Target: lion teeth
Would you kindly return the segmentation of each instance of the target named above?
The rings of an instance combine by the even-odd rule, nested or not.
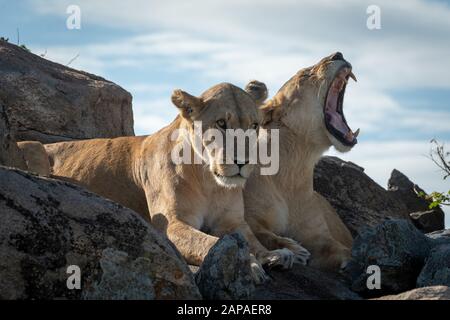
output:
[[[357,80],[354,74],[352,74],[354,73],[350,71],[349,75],[356,83],[357,81]]]
[[[358,137],[358,136],[360,132],[360,128],[359,128],[355,131],[354,136],[355,138]]]

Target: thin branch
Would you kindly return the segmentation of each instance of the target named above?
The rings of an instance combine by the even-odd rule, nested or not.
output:
[[[67,63],[66,66],[68,66],[78,58],[80,54],[79,53]]]

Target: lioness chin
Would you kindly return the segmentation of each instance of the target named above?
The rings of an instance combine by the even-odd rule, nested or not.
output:
[[[311,67],[301,70],[282,86],[278,93],[261,108],[265,118],[263,128],[270,129],[279,129],[280,153],[280,170],[276,175],[270,176],[253,175],[246,184],[244,192],[245,212],[246,220],[261,243],[269,249],[287,248],[294,252],[299,251],[298,244],[284,237],[289,237],[303,244],[311,253],[310,265],[325,269],[337,269],[344,266],[349,259],[352,242],[351,234],[327,200],[313,190],[313,175],[315,165],[324,152],[331,146],[342,152],[349,151],[357,142],[356,138],[360,130],[354,133],[347,124],[343,111],[343,100],[346,84],[350,77],[356,79],[351,71],[352,67],[343,57],[341,53],[335,53]]]
[[[53,174],[76,181],[89,189],[136,211],[149,220],[158,229],[164,232],[190,264],[199,265],[218,238],[228,233],[240,232],[248,242],[252,256],[252,270],[255,281],[259,283],[267,279],[261,264],[280,265],[285,268],[291,266],[295,259],[294,253],[286,249],[267,250],[257,239],[244,219],[244,207],[242,189],[255,166],[244,161],[243,165],[235,159],[231,164],[223,163],[223,154],[197,149],[194,126],[197,121],[201,121],[201,131],[213,128],[219,130],[256,128],[260,120],[257,103],[261,98],[260,93],[252,95],[230,84],[220,84],[210,88],[198,98],[180,90],[175,90],[172,96],[172,101],[179,111],[179,115],[171,124],[152,135],[139,137],[124,137],[113,139],[99,139],[51,144],[45,146],[53,166]],[[207,164],[182,163],[174,164],[172,151],[185,142],[189,142],[191,156],[198,154]],[[206,147],[209,141],[204,136],[201,141],[201,146]]]

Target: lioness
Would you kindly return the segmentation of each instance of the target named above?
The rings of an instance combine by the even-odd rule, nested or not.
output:
[[[171,101],[179,110],[179,115],[171,124],[151,136],[131,137],[124,137],[113,139],[98,139],[75,142],[66,142],[47,145],[45,147],[53,164],[53,175],[74,179],[91,190],[138,212],[150,220],[154,226],[166,234],[190,264],[200,265],[209,250],[223,234],[234,232],[240,232],[248,242],[252,254],[257,258],[252,260],[253,275],[256,282],[265,281],[266,275],[260,264],[280,265],[285,268],[290,267],[295,260],[305,263],[308,254],[305,248],[299,256],[286,249],[267,250],[257,239],[245,221],[242,188],[253,170],[254,165],[247,163],[239,163],[223,164],[223,154],[196,149],[194,129],[194,121],[201,121],[203,132],[211,127],[223,131],[227,129],[257,129],[260,118],[256,104],[267,95],[257,91],[253,96],[233,85],[224,83],[214,86],[197,98],[181,90],[174,90]],[[175,164],[172,158],[172,152],[177,145],[189,141],[191,155],[198,154],[207,164]],[[205,147],[211,142],[202,137],[201,145]],[[181,133],[176,140],[172,139],[176,130]]]
[[[352,240],[351,234],[327,200],[313,190],[313,174],[315,165],[323,153],[332,145],[341,152],[349,151],[357,142],[356,138],[359,132],[353,133],[345,119],[343,111],[343,99],[346,85],[349,77],[356,79],[351,71],[352,67],[339,52],[321,60],[317,65],[301,70],[286,83],[282,87],[274,97],[261,107],[265,118],[263,127],[269,129],[279,129],[280,153],[280,169],[276,175],[270,176],[252,175],[246,184],[244,192],[245,212],[246,220],[261,243],[269,249],[286,248],[296,251],[298,244],[283,236],[289,237],[301,242],[311,253],[311,265],[326,269],[334,269],[344,266],[349,257]],[[254,84],[248,91],[264,90]]]

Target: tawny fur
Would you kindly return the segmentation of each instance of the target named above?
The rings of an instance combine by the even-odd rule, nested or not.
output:
[[[28,171],[44,176],[50,176],[51,170],[49,160],[46,152],[42,143],[37,141],[25,141],[17,143],[18,147],[21,152],[27,166]]]
[[[237,168],[236,164],[217,164],[217,159],[211,156],[211,164],[174,164],[171,158],[171,151],[184,137],[193,140],[192,126],[194,120],[202,120],[204,128],[215,128],[218,119],[226,119],[228,128],[240,128],[246,130],[260,120],[256,102],[258,98],[230,84],[221,84],[210,89],[198,98],[179,90],[175,90],[171,100],[179,108],[180,114],[170,125],[149,136],[135,137],[124,137],[113,139],[99,139],[51,144],[45,146],[53,165],[53,175],[76,181],[96,193],[113,200],[136,211],[149,220],[157,228],[166,234],[190,264],[199,265],[220,236],[233,232],[240,232],[249,243],[251,253],[259,259],[252,264],[255,280],[260,281],[265,275],[260,263],[283,264],[284,255],[278,250],[270,253],[257,239],[244,219],[244,210],[242,186],[236,185],[221,186],[212,172],[219,172],[224,177]],[[190,134],[173,142],[171,138],[173,131],[181,128],[185,129]],[[247,164],[241,169],[241,173],[250,173],[253,165]]]
[[[350,256],[352,237],[349,231],[327,200],[313,190],[313,174],[315,165],[326,150],[333,145],[339,150],[344,152],[351,149],[341,144],[328,133],[324,123],[323,109],[326,93],[335,73],[344,62],[334,61],[329,56],[313,67],[301,70],[282,87],[273,99],[269,101],[261,108],[266,117],[264,129],[279,129],[280,153],[280,169],[276,175],[270,176],[252,175],[247,183],[244,191],[245,217],[260,242],[269,249],[286,248],[295,251],[297,244],[283,237],[289,237],[301,243],[311,252],[311,265],[324,269],[336,270],[345,265]]]

